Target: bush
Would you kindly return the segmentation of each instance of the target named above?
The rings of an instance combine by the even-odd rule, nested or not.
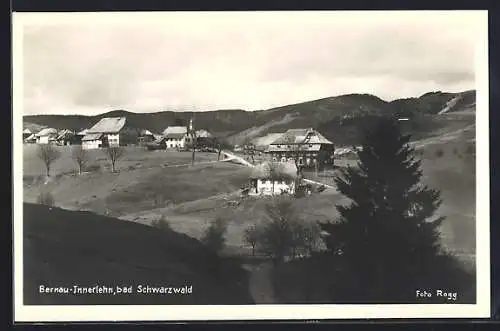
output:
[[[436,149],[435,155],[438,159],[439,158],[443,156],[444,156],[444,151],[442,149],[438,149],[437,151]]]
[[[101,170],[101,165],[99,164],[93,164],[86,167],[86,171],[93,172],[100,172]]]
[[[213,221],[205,231],[201,239],[201,242],[209,247],[212,251],[218,252],[224,248],[226,239],[225,235],[227,231],[227,227],[225,223],[221,219],[217,219]]]
[[[49,206],[53,206],[55,205],[55,201],[53,195],[49,192],[41,192],[37,198],[37,203],[43,205]]]
[[[161,230],[170,230],[171,228],[170,224],[163,214],[159,218],[152,221],[151,222],[151,226]]]

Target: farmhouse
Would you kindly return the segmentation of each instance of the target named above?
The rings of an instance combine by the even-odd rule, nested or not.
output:
[[[252,140],[252,144],[254,147],[256,151],[265,152],[271,143],[272,143],[277,139],[283,135],[283,133],[268,133],[267,135],[260,137],[255,138]]]
[[[142,145],[152,142],[156,140],[155,135],[150,131],[146,129],[144,129],[140,131],[140,132],[137,139],[138,144]]]
[[[56,129],[52,128],[47,128],[43,129],[35,135],[37,145],[38,144],[47,144],[55,142],[58,133]]]
[[[24,130],[23,131],[23,140],[29,137],[33,134],[33,132],[27,128]]]
[[[294,163],[288,162],[272,162],[266,161],[253,168],[250,177],[250,188],[248,194],[251,195],[267,195],[290,194],[294,194],[296,190],[296,185],[298,181],[297,169]]]
[[[36,143],[37,138],[35,134],[31,134],[31,135],[24,139],[24,143]]]
[[[91,128],[87,130],[86,135],[82,139],[82,147],[85,149],[92,149],[111,146],[121,146],[127,143],[130,137],[126,137],[125,133],[126,117],[114,117],[112,118],[103,118]]]
[[[56,142],[60,145],[72,145],[76,144],[81,143],[81,140],[73,131],[65,129],[59,132],[57,137],[56,138]]]
[[[273,161],[293,161],[297,160],[298,165],[305,167],[312,167],[318,165],[333,165],[334,158],[335,145],[314,129],[310,128],[306,129],[290,129],[284,133],[270,144],[266,152]]]
[[[188,133],[187,127],[183,126],[171,126],[166,128],[163,132],[163,136],[165,140],[165,145],[167,149],[184,149],[186,145]]]
[[[197,147],[206,148],[210,148],[214,147],[215,138],[214,137],[210,132],[204,129],[199,129],[201,130],[197,130],[195,134],[196,138],[196,143]],[[187,143],[190,143],[192,139],[188,134],[187,141]]]

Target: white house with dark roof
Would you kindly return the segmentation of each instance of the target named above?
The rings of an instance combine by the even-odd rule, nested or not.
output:
[[[185,148],[188,135],[188,128],[185,126],[170,126],[165,129],[162,134],[165,140],[166,148],[169,149],[181,149]]]
[[[311,167],[320,162],[324,164],[333,164],[335,148],[334,144],[317,131],[312,128],[306,129],[290,129],[282,134],[269,145],[265,152],[270,156],[271,160],[283,162],[289,161],[293,162],[297,159],[299,165],[306,167]]]
[[[121,139],[121,135],[126,123],[126,117],[113,117],[111,118],[103,118],[91,128],[87,130],[85,135],[82,139],[82,147],[85,149],[92,149],[111,146],[118,146],[122,145]]]
[[[288,162],[272,162],[266,161],[252,168],[252,172],[250,176],[250,188],[248,192],[249,195],[271,195],[290,194],[294,194],[296,190],[297,180],[298,179],[297,168],[294,163]]]
[[[58,132],[56,129],[52,128],[45,128],[35,134],[36,143],[39,144],[48,144],[54,142],[55,142],[56,138],[57,138]]]

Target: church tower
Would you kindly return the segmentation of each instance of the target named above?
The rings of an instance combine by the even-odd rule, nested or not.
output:
[[[194,129],[193,120],[192,116],[190,119],[188,128],[189,132],[192,132]]]

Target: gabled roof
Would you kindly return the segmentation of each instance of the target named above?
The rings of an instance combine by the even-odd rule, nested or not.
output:
[[[184,133],[167,133],[164,137],[167,139],[180,139],[184,137],[185,137],[186,134]]]
[[[88,133],[118,133],[124,127],[126,122],[126,118],[124,117],[113,117],[109,118],[103,118],[97,123],[86,132]]]
[[[27,128],[23,130],[23,134],[32,134],[32,131]]]
[[[153,136],[153,133],[150,131],[146,129],[144,129],[140,131],[140,135],[143,136]]]
[[[86,135],[82,138],[82,141],[87,141],[96,140],[100,139],[103,135],[102,133],[90,133]]]
[[[29,137],[25,138],[25,141],[29,141],[36,140],[36,136],[35,134],[31,134]]]
[[[81,131],[76,134],[79,135],[83,136],[87,134],[88,130],[89,129],[85,129]]]
[[[290,129],[280,136],[274,141],[271,143],[272,145],[281,144],[334,144],[331,142],[318,132],[311,128],[307,129]]]
[[[282,133],[268,133],[267,135],[253,139],[252,142],[255,146],[266,146],[272,143],[284,134]]]
[[[270,162],[266,161],[254,167],[250,176],[250,178],[255,179],[273,179],[270,177],[274,177],[274,180],[280,180],[287,179],[289,180],[297,178],[297,168],[295,163],[289,162]],[[272,176],[272,171],[270,170],[274,168],[274,176]]]
[[[74,135],[74,133],[72,131],[65,129],[61,131],[60,130],[58,137],[57,136],[58,141],[60,139],[66,138],[65,137]]]
[[[45,128],[36,134],[36,136],[42,136],[57,135],[57,130],[53,128]]]
[[[187,132],[187,127],[183,126],[169,126],[163,131],[163,135],[166,135],[172,133],[179,133],[186,134]]]

